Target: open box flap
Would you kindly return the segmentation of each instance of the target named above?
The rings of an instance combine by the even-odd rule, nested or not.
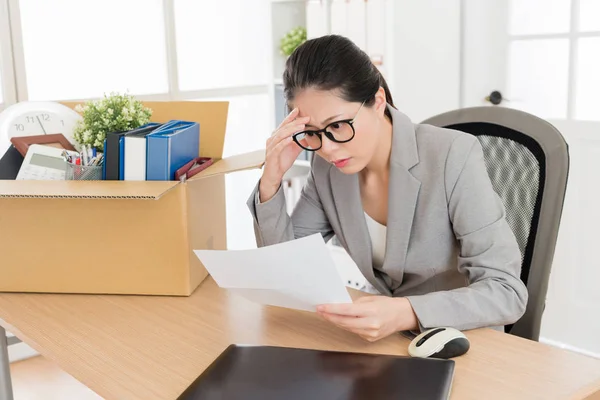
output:
[[[265,149],[255,151],[225,158],[218,161],[203,171],[194,176],[190,180],[200,179],[206,177],[238,171],[260,168],[263,166],[265,157]]]
[[[178,185],[179,181],[75,181],[67,180],[63,181],[55,180],[0,180],[0,198],[114,198],[137,199],[159,199],[162,195]]]
[[[166,102],[146,101],[142,104],[152,110],[151,122],[163,123],[172,120],[181,120],[197,122],[200,124],[200,156],[218,159],[222,159],[226,129],[229,102],[225,101],[174,101]],[[62,102],[62,104],[74,109],[77,104],[84,104],[84,102]]]

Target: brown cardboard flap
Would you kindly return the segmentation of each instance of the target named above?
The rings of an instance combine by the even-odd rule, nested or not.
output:
[[[0,198],[116,198],[149,199],[158,199],[165,193],[180,183],[177,181],[75,181],[67,180],[63,181],[51,180],[0,180]]]
[[[187,218],[190,276],[190,293],[206,278],[208,272],[193,251],[198,249],[221,250],[227,250],[226,201],[225,177],[221,175],[203,179],[195,184],[187,184]]]
[[[252,152],[225,158],[218,161],[211,166],[189,179],[192,180],[199,179],[205,177],[228,173],[237,171],[261,168],[264,163],[265,155],[265,149],[263,149]]]
[[[163,123],[173,119],[198,122],[200,125],[200,156],[205,157],[209,157],[218,159],[222,158],[225,136],[229,102],[225,101],[183,101],[161,102],[148,101],[142,103],[152,110],[151,122]],[[78,104],[84,104],[84,100],[80,102],[63,102],[61,103],[73,109]]]

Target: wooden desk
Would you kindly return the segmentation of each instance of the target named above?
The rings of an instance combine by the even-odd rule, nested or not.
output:
[[[354,335],[338,329],[310,313],[257,305],[222,290],[209,277],[190,298],[123,296],[25,294],[0,294],[0,324],[100,395],[110,400],[155,399],[175,399],[230,343],[261,344],[320,349],[406,355],[409,341],[399,335],[374,343],[368,343]],[[600,393],[600,360],[590,358],[487,329],[466,332],[472,344],[470,352],[456,360],[456,372],[451,399],[575,399],[592,398]]]

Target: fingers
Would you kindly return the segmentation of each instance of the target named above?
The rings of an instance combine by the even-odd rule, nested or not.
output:
[[[344,316],[360,317],[364,317],[370,315],[372,310],[369,304],[358,302],[353,303],[331,304],[318,305],[317,311],[329,314],[334,314]]]
[[[290,136],[283,139],[278,143],[274,146],[272,148],[270,152],[272,154],[275,156],[282,152],[293,140],[294,139]]]
[[[281,123],[278,128],[279,128],[287,124],[292,121],[298,116],[299,112],[298,108],[297,107],[293,109],[288,115]]]
[[[382,335],[378,332],[380,331],[367,331],[363,332],[354,332],[357,334],[363,339],[370,342],[374,342],[382,338]]]
[[[332,323],[340,328],[355,334],[367,341],[372,342],[376,341],[382,338],[383,336],[380,323],[372,318],[364,318],[348,317],[330,314],[323,314],[319,314],[328,322]]]
[[[293,134],[302,130],[303,124],[302,127],[298,127],[290,130],[287,134],[281,136],[281,137],[277,136],[272,138],[267,142],[266,151],[267,156],[273,154],[277,154],[283,150],[286,146],[293,142]],[[298,146],[299,150],[301,148]]]
[[[280,128],[274,132],[273,137],[279,137],[304,130],[306,124],[310,119],[310,117],[303,117],[295,119],[288,124]]]
[[[274,132],[272,136],[267,140],[267,143],[270,144],[274,142],[276,143],[286,137],[291,136],[295,133],[299,132],[305,129],[305,124],[309,119],[302,118],[287,125]]]
[[[287,116],[278,127],[272,134],[271,137],[274,137],[280,134],[285,129],[289,126],[299,124],[306,124],[310,120],[309,116],[302,117],[298,117],[299,112],[295,109],[294,111]],[[304,127],[300,128],[303,129]]]
[[[322,317],[330,322],[335,324],[345,329],[356,331],[366,331],[379,330],[381,325],[374,319],[369,317],[360,318],[362,317],[343,316],[334,314],[330,314],[322,313]]]

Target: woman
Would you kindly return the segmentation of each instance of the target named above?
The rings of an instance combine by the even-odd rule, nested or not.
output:
[[[418,331],[443,326],[464,330],[482,327],[501,329],[503,325],[513,323],[523,315],[527,301],[527,290],[520,278],[520,250],[505,217],[504,207],[492,186],[484,164],[482,148],[475,137],[458,131],[415,124],[395,108],[386,82],[366,54],[346,38],[333,35],[304,42],[288,59],[284,76],[285,93],[291,112],[267,142],[266,159],[262,176],[248,203],[254,218],[258,246],[266,246],[320,232],[326,241],[336,235],[368,281],[380,295],[364,297],[351,304],[327,304],[317,307],[318,313],[325,319],[370,341],[377,340],[399,331]],[[303,149],[316,152],[305,187],[291,217],[287,215],[281,180]]]

